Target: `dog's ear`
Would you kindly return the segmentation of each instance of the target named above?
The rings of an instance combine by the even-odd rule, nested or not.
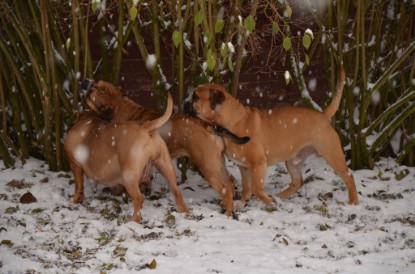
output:
[[[225,96],[222,91],[221,91],[217,89],[212,89],[211,88],[209,97],[210,101],[210,106],[212,110],[214,110],[225,100]]]
[[[101,107],[98,108],[98,113],[100,118],[107,121],[111,121],[112,120],[114,115],[114,111],[113,108],[101,106]]]

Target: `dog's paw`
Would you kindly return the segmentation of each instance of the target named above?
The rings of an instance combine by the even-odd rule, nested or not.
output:
[[[237,200],[238,201],[234,201],[234,211],[239,211],[245,207],[246,203],[245,201]]]
[[[265,206],[265,210],[268,212],[271,212],[278,211],[278,210],[277,206],[275,202],[271,202],[273,203],[268,204]]]
[[[84,199],[84,195],[82,194],[77,194],[73,195],[71,198],[70,196],[70,201],[73,203],[82,203]]]

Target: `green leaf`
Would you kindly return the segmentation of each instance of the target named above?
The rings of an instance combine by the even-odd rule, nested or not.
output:
[[[222,42],[220,49],[221,56],[224,57],[227,55],[229,50],[228,49],[228,48],[225,43]]]
[[[68,38],[66,41],[66,47],[68,50],[71,44],[71,38]]]
[[[172,37],[175,47],[178,47],[181,42],[181,35],[179,31],[174,31]]]
[[[278,33],[280,28],[279,27],[278,23],[277,22],[273,22],[272,25],[272,29],[274,33]]]
[[[288,17],[290,18],[291,16],[293,11],[291,7],[290,6],[286,6],[286,10],[287,16]]]
[[[195,15],[194,20],[195,25],[199,25],[202,21],[203,17],[201,16],[203,16],[201,11],[200,11]]]
[[[302,41],[303,42],[303,46],[307,49],[309,48],[311,44],[311,40],[312,40],[309,34],[305,33],[307,34],[304,34]]]
[[[230,71],[233,72],[234,69],[232,60],[229,56],[228,59],[228,66]]]
[[[207,53],[207,63],[210,70],[213,70],[215,68],[216,62],[215,54],[213,53],[211,49],[209,49]]]
[[[249,15],[249,16],[245,18],[244,22],[244,26],[245,28],[248,32],[252,32],[255,28],[256,23],[253,16],[251,15]]]
[[[212,39],[212,34],[208,31],[207,30],[204,34],[204,41],[206,44],[210,44],[210,43]]]
[[[37,209],[33,209],[32,212],[33,213],[40,213],[44,211],[46,209],[39,208],[35,208]]]
[[[100,2],[100,0],[93,0],[91,3],[91,8],[93,12],[96,12],[98,6]]]
[[[138,14],[138,11],[136,7],[134,6],[132,6],[129,10],[129,15],[131,20],[135,20]]]
[[[221,32],[224,26],[224,20],[221,19],[219,20],[215,23],[215,33],[217,33]]]
[[[157,265],[157,263],[155,259],[154,259],[150,262],[152,263],[147,264],[147,268],[152,269],[156,269]]]
[[[289,37],[285,37],[283,40],[283,46],[286,51],[288,51],[291,47],[291,38]]]

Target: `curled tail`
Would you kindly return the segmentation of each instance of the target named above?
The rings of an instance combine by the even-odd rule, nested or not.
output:
[[[336,93],[335,93],[331,102],[326,108],[323,112],[330,120],[333,117],[337,110],[339,106],[342,96],[344,86],[345,82],[345,72],[343,66],[340,66],[339,76],[336,87]]]
[[[173,108],[173,100],[170,94],[171,93],[168,93],[167,104],[166,110],[164,114],[160,117],[156,119],[145,122],[142,126],[149,130],[149,131],[153,131],[159,128],[160,127],[169,120],[172,114]]]

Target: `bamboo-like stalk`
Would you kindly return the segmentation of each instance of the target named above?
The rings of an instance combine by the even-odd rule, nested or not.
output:
[[[10,100],[11,107],[15,113],[16,114],[12,116],[12,123],[19,146],[21,155],[21,159],[25,159],[28,158],[29,154],[29,145],[25,137],[24,138],[24,133],[22,127],[22,123],[21,117],[19,114],[21,113],[21,109],[19,105],[18,99],[18,95],[17,95],[12,91],[9,98]]]
[[[124,11],[123,2],[122,0],[118,0],[118,21],[117,26],[118,30],[117,39],[117,48],[116,48],[113,60],[113,61],[112,83],[117,86],[119,83],[121,68],[122,54],[122,50],[124,39]]]
[[[178,60],[178,96],[179,102],[182,102],[184,98],[184,80],[185,82],[184,75],[184,51],[183,30],[183,26],[184,22],[182,16],[182,11],[180,10],[182,5],[182,0],[178,0],[177,7],[177,11],[178,29],[181,39],[181,41],[178,46],[179,53]],[[181,112],[182,110],[182,104],[179,104],[179,108]]]
[[[156,58],[156,66],[152,69],[153,83],[155,90],[155,98],[157,103],[156,107],[159,112],[161,112],[165,110],[167,99],[164,80],[162,78],[162,67],[161,50],[160,27],[158,19],[159,14],[158,5],[159,5],[157,0],[152,0],[150,4],[151,8],[151,16],[153,24],[152,27],[153,45]]]
[[[5,133],[7,135],[8,130],[7,125],[6,103],[6,99],[2,75],[0,73],[0,105],[1,127],[1,131]],[[0,56],[1,60],[4,60],[4,56],[0,50]]]
[[[54,116],[53,107],[52,107],[54,98],[50,88],[48,85],[50,78],[50,66],[49,62],[45,59],[45,68],[39,68],[39,77],[42,84],[43,102],[42,100],[43,106],[44,132],[43,141],[43,149],[47,162],[52,170],[57,170],[56,162],[54,158],[53,143],[53,122]],[[48,24],[49,24],[48,20],[45,0],[40,0],[40,6],[39,8],[41,13],[40,17],[41,21],[41,31],[43,48],[44,52],[48,53],[48,48],[47,46],[50,41],[48,34]]]
[[[191,65],[190,72],[192,76],[193,74],[193,78],[195,78],[197,71],[198,66],[199,64],[200,46],[200,42],[199,38],[200,34],[200,29],[198,25],[194,24],[192,25],[193,37],[193,51],[191,51]],[[199,10],[199,6],[198,1],[194,1],[193,6],[193,17],[194,17],[198,14]],[[191,79],[194,81],[195,83],[195,79]]]
[[[237,48],[237,51],[234,70],[230,84],[229,91],[232,95],[236,97],[237,96],[237,92],[239,80],[240,75],[243,62],[243,52],[248,40],[248,36],[247,34],[243,32],[241,41]],[[255,16],[259,4],[259,0],[254,0],[252,4],[250,12],[250,16]]]
[[[74,53],[73,58],[73,69],[75,73],[76,74],[80,72],[80,57],[81,59],[80,52],[80,45],[79,22],[79,18],[78,13],[80,9],[80,7],[79,0],[73,0],[72,3],[71,16],[72,14],[72,30],[71,28],[72,34],[71,32],[72,40],[73,41],[71,44],[73,48]],[[79,93],[74,91],[73,96],[73,103],[74,113],[76,110],[78,105],[79,99]],[[73,82],[74,86],[74,90],[77,90],[78,86],[78,80],[76,76],[74,74],[74,78],[75,80]]]
[[[0,49],[3,53],[8,65],[11,67],[11,71],[12,75],[16,78],[16,82],[19,84],[29,112],[31,117],[33,117],[33,124],[37,132],[40,132],[42,127],[37,118],[40,115],[35,112],[36,107],[33,103],[33,97],[28,94],[30,94],[28,90],[24,80],[14,60],[12,55],[6,46],[3,40],[0,40]],[[7,71],[4,66],[3,62],[0,66],[2,67],[2,71],[5,72]]]
[[[15,161],[10,154],[9,150],[11,146],[13,146],[12,142],[9,140],[7,143],[8,138],[7,135],[0,131],[0,155],[4,165],[7,168],[14,166],[15,162]],[[14,150],[12,149],[11,149],[12,151]]]

